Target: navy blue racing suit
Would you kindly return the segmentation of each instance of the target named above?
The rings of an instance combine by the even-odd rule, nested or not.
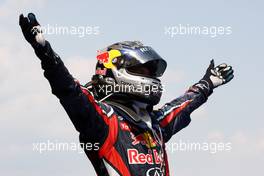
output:
[[[44,75],[49,81],[54,96],[55,94],[66,111],[74,126],[79,133],[79,138],[81,143],[98,143],[100,150],[88,150],[84,148],[86,154],[90,160],[98,176],[114,176],[118,175],[127,176],[156,176],[160,175],[169,176],[169,168],[165,145],[171,138],[176,133],[187,126],[191,122],[190,114],[197,108],[204,103],[212,92],[207,86],[200,83],[194,85],[183,95],[166,104],[161,108],[157,110],[153,110],[149,111],[152,121],[152,130],[143,122],[134,122],[127,113],[115,103],[100,102],[95,99],[92,92],[88,89],[80,85],[72,76],[64,65],[60,58],[51,48],[48,42],[43,49],[35,49],[36,54],[40,58],[42,66],[44,70]]]

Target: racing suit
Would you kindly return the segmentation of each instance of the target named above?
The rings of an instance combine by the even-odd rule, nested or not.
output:
[[[168,160],[165,148],[165,143],[169,141],[172,136],[179,131],[187,126],[191,122],[190,113],[204,103],[213,91],[201,82],[194,85],[183,95],[166,104],[161,108],[157,110],[150,109],[148,112],[152,120],[152,128],[150,128],[143,122],[136,122],[131,118],[131,114],[126,111],[126,107],[114,102],[100,102],[95,99],[92,92],[85,87],[80,85],[71,75],[60,58],[51,48],[50,44],[47,41],[45,47],[40,49],[35,49],[35,52],[40,59],[45,76],[50,84],[53,94],[57,96],[79,134],[80,143],[99,143],[99,150],[88,150],[84,148],[86,155],[90,160],[98,176],[114,176],[118,175],[127,176],[149,176],[160,175],[169,176],[169,169]]]

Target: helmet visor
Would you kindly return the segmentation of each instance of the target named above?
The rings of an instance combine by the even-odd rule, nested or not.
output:
[[[126,66],[127,71],[133,74],[151,77],[161,77],[165,70],[167,65],[166,61],[159,56],[152,48],[148,46],[143,46],[145,47],[139,47],[132,51],[131,50],[127,52],[125,51],[123,52],[125,57],[129,59],[126,59],[125,68]]]
[[[155,78],[162,76],[166,68],[166,62],[162,59],[163,60],[159,59],[161,60],[152,60],[147,62],[143,64],[137,64],[133,66],[125,68],[131,74],[135,75],[148,77]]]

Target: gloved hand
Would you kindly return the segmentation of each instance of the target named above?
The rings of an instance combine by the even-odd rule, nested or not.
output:
[[[42,67],[45,70],[52,68],[57,65],[58,65],[62,62],[60,58],[53,50],[51,46],[48,41],[45,40],[39,23],[38,22],[34,14],[33,13],[29,13],[27,17],[24,17],[22,13],[19,18],[19,24],[22,30],[24,36],[27,41],[31,44],[34,49],[36,54],[41,61]]]
[[[206,82],[208,83],[211,90],[219,86],[227,83],[232,80],[234,76],[233,74],[234,72],[231,66],[228,66],[228,65],[224,63],[219,65],[216,68],[214,65],[214,60],[211,60],[211,62],[206,72],[206,73],[200,82]]]
[[[25,16],[22,14],[20,15],[19,20],[19,24],[22,30],[23,34],[25,38],[33,47],[33,48],[37,48],[40,46],[44,47],[46,42],[45,41],[40,25],[37,20],[34,14],[33,13],[29,13],[27,17],[23,17]]]

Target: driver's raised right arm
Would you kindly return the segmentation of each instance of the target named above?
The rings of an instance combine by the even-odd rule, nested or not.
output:
[[[21,27],[23,33],[27,41],[31,44],[34,49],[36,54],[39,58],[41,60],[41,64],[44,71],[44,75],[49,82],[52,90],[52,93],[58,97],[61,103],[69,116],[75,127],[77,131],[79,131],[82,137],[82,140],[93,142],[104,143],[104,142],[108,135],[109,127],[109,122],[111,119],[111,108],[103,104],[96,101],[90,92],[79,84],[71,75],[58,55],[53,51],[49,42],[44,39],[41,32],[39,24],[36,19],[34,14],[29,14],[27,18],[22,15],[21,14],[19,23]]]

